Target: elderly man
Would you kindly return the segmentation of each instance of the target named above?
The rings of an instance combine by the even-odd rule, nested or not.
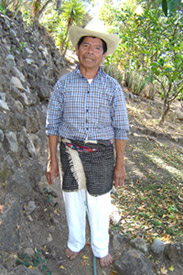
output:
[[[116,80],[105,73],[100,66],[104,61],[105,57],[115,51],[119,40],[118,35],[112,34],[108,34],[102,21],[97,21],[93,20],[84,28],[73,26],[70,30],[70,37],[71,41],[76,48],[76,53],[80,63],[74,71],[61,77],[56,84],[52,95],[50,99],[47,113],[46,132],[48,136],[49,154],[49,158],[46,175],[49,184],[53,184],[54,177],[58,177],[59,171],[58,163],[56,153],[58,140],[60,140],[60,150],[62,182],[63,195],[69,232],[66,255],[70,259],[74,259],[85,245],[86,207],[88,212],[91,235],[91,245],[94,256],[99,258],[101,266],[109,266],[112,262],[112,257],[109,253],[109,226],[110,204],[110,192],[114,181],[115,187],[124,185],[125,171],[124,158],[125,146],[125,142],[129,128],[125,99],[121,87]],[[113,145],[115,143],[116,155],[114,160]]]

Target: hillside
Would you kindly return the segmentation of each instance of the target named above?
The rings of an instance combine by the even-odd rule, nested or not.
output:
[[[67,61],[63,61],[55,47],[52,39],[41,25],[25,26],[20,14],[15,17],[10,11],[5,14],[0,13],[0,156],[0,275],[29,275],[50,274],[54,275],[75,274],[89,275],[93,273],[93,259],[89,243],[76,260],[72,262],[66,259],[64,252],[66,247],[67,231],[63,201],[59,181],[56,181],[54,186],[48,186],[45,176],[45,172],[47,160],[47,139],[45,135],[45,119],[47,104],[55,82],[59,77],[75,66],[73,59],[69,56]],[[168,274],[181,275],[183,268],[183,246],[181,242],[183,227],[182,213],[183,195],[183,119],[181,102],[175,102],[164,126],[157,123],[161,113],[162,103],[158,98],[154,101],[130,95],[124,87],[127,101],[131,129],[126,151],[126,167],[127,173],[125,189],[114,191],[112,196],[116,214],[120,221],[111,220],[111,252],[114,257],[114,265],[102,270],[97,263],[97,275],[114,274],[135,275]],[[161,253],[152,254],[151,245],[153,240],[161,237]],[[161,213],[154,210],[159,209]]]

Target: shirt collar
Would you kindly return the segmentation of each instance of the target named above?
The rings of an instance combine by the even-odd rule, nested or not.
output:
[[[103,77],[105,73],[103,69],[100,67],[99,68],[99,69],[95,78],[102,78]],[[80,74],[80,77],[84,77],[83,76],[80,71],[80,65],[78,64],[76,68],[76,72],[79,76]]]

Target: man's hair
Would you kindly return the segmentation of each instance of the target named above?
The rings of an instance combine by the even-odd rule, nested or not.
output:
[[[107,43],[103,40],[104,39],[98,38],[102,40],[103,50],[103,54],[107,52]],[[78,43],[78,50],[83,41],[87,36],[82,36],[78,42],[77,45]],[[90,37],[96,38],[98,37],[94,37],[92,36]]]

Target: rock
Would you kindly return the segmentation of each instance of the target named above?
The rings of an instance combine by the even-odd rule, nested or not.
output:
[[[25,92],[26,93],[21,93],[19,98],[20,102],[24,105],[30,106],[34,104],[35,104],[35,100],[36,100],[33,95]]]
[[[27,113],[26,120],[26,129],[27,129],[29,133],[35,133],[39,131],[37,130],[39,130],[41,126],[40,125],[40,117],[39,110],[37,108],[33,107],[31,107]]]
[[[2,143],[4,139],[4,133],[0,128],[0,142]]]
[[[155,239],[152,244],[151,247],[151,251],[152,249],[153,253],[159,255],[164,252],[165,246],[163,242],[159,239]]]
[[[145,255],[137,250],[133,249],[131,249],[123,254],[118,260],[114,262],[114,266],[116,271],[120,273],[117,274],[124,275],[156,275],[156,274],[153,269],[152,265],[149,259],[146,258]]]
[[[137,249],[146,254],[148,252],[148,248],[146,243],[143,238],[138,237],[138,238],[133,239],[130,243],[133,248]]]
[[[4,101],[6,101],[6,94],[4,93],[0,93],[0,99]]]
[[[17,70],[19,69],[15,66],[11,68],[12,73],[19,79],[20,79],[21,82],[26,82],[25,76],[24,76],[22,72],[19,71],[21,70]]]
[[[23,104],[19,101],[17,101],[19,100],[15,101],[15,105],[18,112],[22,114],[23,114],[24,108]]]
[[[10,131],[10,132],[5,134],[6,146],[6,151],[8,151],[8,150],[15,153],[18,153],[18,146],[17,137],[15,133]]]
[[[183,263],[183,244],[181,243],[177,243],[173,244],[167,244],[165,247],[165,254],[168,259],[172,262],[174,262]]]
[[[24,88],[20,80],[16,77],[12,77],[11,80],[12,85],[14,85],[17,89],[22,90],[24,90]]]
[[[51,234],[49,232],[49,235],[47,239],[48,244],[50,242],[52,242],[53,238]]]
[[[24,61],[26,61],[26,63],[30,65],[34,63],[34,60],[29,58],[28,58]]]
[[[36,208],[35,202],[34,201],[30,201],[27,206],[26,204],[24,207],[24,209],[27,215],[29,215],[33,213]]]
[[[36,154],[40,154],[41,152],[41,150],[43,146],[41,139],[36,135],[32,133],[28,135],[29,140],[31,141],[34,146],[34,149]]]
[[[26,47],[25,50],[26,51],[28,55],[32,55],[33,53],[33,52],[30,48]]]
[[[36,150],[34,145],[31,139],[27,138],[26,141],[26,148],[28,151],[30,156],[33,157],[36,155]]]
[[[0,99],[0,109],[6,111],[10,111],[8,106],[6,102]]]
[[[0,235],[1,251],[3,251],[16,252],[19,248],[19,234],[17,226],[20,224],[21,212],[21,206],[16,196],[12,194],[10,194],[5,197],[5,205],[2,217],[1,216],[2,223],[0,226]]]
[[[30,258],[34,257],[35,253],[34,249],[32,248],[26,248],[24,252],[24,254],[27,254]]]
[[[120,253],[121,254],[122,254],[128,249],[129,245],[128,242],[129,244],[129,239],[123,235],[118,233],[118,232],[113,231],[111,234],[111,244],[114,250]]]
[[[0,267],[1,275],[7,275],[8,274],[6,269],[0,264]]]
[[[15,66],[16,65],[14,56],[12,54],[8,54],[6,57],[6,60],[8,63],[9,64],[12,66]]]

